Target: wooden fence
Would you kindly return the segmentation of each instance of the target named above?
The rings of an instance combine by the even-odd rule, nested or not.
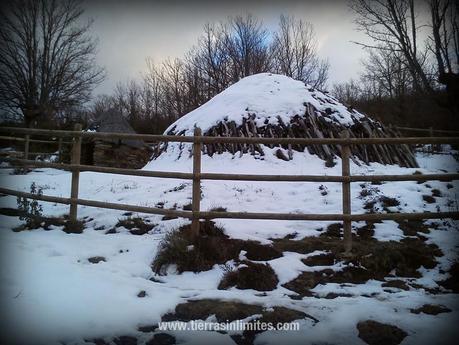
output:
[[[73,131],[49,130],[0,127],[0,132],[10,136],[0,136],[0,139],[7,138],[12,139],[14,134],[23,134],[26,138],[16,138],[26,141],[23,158],[6,157],[1,159],[23,167],[46,167],[72,171],[71,193],[69,198],[33,194],[0,187],[0,193],[44,201],[70,205],[70,222],[77,221],[77,206],[82,205],[110,209],[187,218],[192,220],[192,230],[195,235],[199,234],[199,220],[204,219],[229,218],[247,219],[339,221],[343,221],[345,253],[349,253],[352,247],[351,221],[410,220],[451,218],[459,219],[459,212],[389,213],[351,214],[351,183],[358,182],[403,181],[426,181],[433,180],[446,181],[459,180],[458,173],[398,175],[350,175],[350,145],[443,144],[459,144],[459,137],[358,138],[350,138],[346,136],[339,138],[273,138],[251,137],[216,137],[202,136],[200,128],[196,128],[193,136],[150,135],[118,133],[83,132],[78,124]],[[342,183],[342,213],[332,214],[264,213],[213,211],[200,211],[201,180],[273,181],[300,182],[335,182]],[[332,176],[316,175],[281,175],[201,173],[201,155],[203,143],[281,144],[322,145],[328,144],[341,145],[342,169],[341,175]],[[105,202],[78,198],[79,176],[80,171],[87,171],[128,175],[192,180],[192,211],[185,211]],[[152,142],[180,142],[193,144],[193,173],[136,170],[84,165],[80,164],[82,138],[93,139],[115,138],[122,139],[134,139]],[[57,137],[61,143],[64,137],[72,138],[72,155],[70,164],[43,162],[27,159],[27,142],[31,142],[30,135],[36,135]]]

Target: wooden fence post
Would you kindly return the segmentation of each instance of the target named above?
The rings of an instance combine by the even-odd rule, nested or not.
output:
[[[71,192],[71,197],[72,201],[70,207],[70,222],[76,222],[77,218],[77,203],[73,199],[78,199],[79,179],[79,169],[72,169]],[[71,164],[76,164],[76,165],[80,164],[81,149],[81,145],[82,137],[78,135],[73,137],[72,156],[71,160]],[[76,124],[74,128],[75,132],[81,132],[82,128],[82,124]]]
[[[198,236],[200,231],[199,217],[198,213],[200,212],[200,206],[201,190],[200,185],[201,163],[201,155],[202,143],[197,140],[202,135],[201,128],[195,127],[194,132],[193,153],[193,174],[192,197],[192,209],[193,215],[192,224],[192,228],[191,228],[193,236]]]
[[[343,144],[341,147],[342,169],[342,176],[349,179],[343,181],[342,187],[343,216],[351,215],[351,187],[349,178],[350,174],[350,148],[348,144]],[[348,218],[343,221],[343,226],[345,254],[350,254],[352,247],[352,237],[351,222]],[[342,138],[349,138],[349,132],[345,131],[342,136]]]
[[[62,152],[63,138],[61,137],[59,137],[58,142],[58,161],[61,163],[63,161],[62,156]]]

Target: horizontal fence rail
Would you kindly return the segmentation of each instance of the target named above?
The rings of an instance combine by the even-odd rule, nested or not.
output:
[[[199,173],[200,180],[221,180],[244,181],[271,182],[369,182],[392,181],[448,181],[459,180],[459,173],[425,174],[401,175],[354,175],[346,177],[338,175],[272,175],[250,174],[235,174],[213,173]],[[52,168],[69,171],[78,170],[80,171],[106,173],[135,176],[182,179],[193,179],[193,173],[154,171],[120,168],[102,167],[89,165],[54,163],[5,157],[4,161],[16,163],[30,167],[37,167]]]
[[[4,132],[22,134],[48,135],[58,137],[79,137],[95,139],[134,139],[155,142],[172,142],[195,143],[220,143],[275,144],[286,145],[290,144],[307,145],[359,145],[363,144],[368,145],[395,144],[440,144],[459,143],[459,136],[455,137],[429,137],[371,138],[277,138],[255,137],[225,137],[203,136],[198,137],[192,136],[159,135],[120,133],[74,131],[52,130],[6,127],[0,127],[0,132]]]
[[[432,134],[435,133],[446,134],[450,134],[459,135],[459,131],[457,130],[444,130],[429,128],[428,129],[418,128],[404,127],[398,126],[394,128],[402,131],[419,132]]]
[[[75,131],[52,130],[4,127],[0,127],[0,133],[7,133],[7,136],[0,136],[0,140],[24,141],[24,152],[16,152],[16,154],[22,154],[23,158],[1,157],[1,159],[19,167],[28,168],[36,167],[53,168],[72,172],[71,198],[34,194],[0,187],[0,193],[15,196],[44,201],[70,205],[70,221],[77,221],[77,205],[185,218],[192,220],[192,230],[195,235],[199,234],[199,220],[204,219],[227,218],[269,220],[330,221],[343,221],[345,251],[349,253],[352,247],[351,221],[412,220],[451,218],[455,219],[459,218],[459,212],[386,213],[351,214],[350,184],[355,182],[410,181],[448,181],[459,180],[459,173],[395,175],[351,175],[349,166],[350,160],[349,147],[353,145],[410,144],[459,144],[459,137],[361,138],[350,138],[346,136],[339,138],[276,138],[248,137],[216,137],[202,136],[200,128],[196,128],[193,136],[152,135],[117,133],[83,132],[77,124]],[[342,194],[343,206],[343,213],[335,214],[269,213],[213,211],[200,211],[201,180],[220,180],[274,182],[334,182],[343,184]],[[201,152],[203,143],[246,143],[286,145],[291,144],[314,145],[328,145],[341,145],[342,167],[341,175],[286,175],[207,173],[201,172]],[[78,198],[79,180],[80,172],[106,173],[135,176],[192,180],[192,211],[185,211],[98,201]],[[81,146],[83,138],[90,139],[133,139],[154,142],[172,142],[191,143],[193,147],[193,173],[179,172],[151,171],[84,165],[80,164],[81,158]],[[59,157],[61,157],[63,144],[72,144],[71,163],[67,164],[37,161],[28,159],[28,155],[39,155],[29,151],[29,142],[52,143],[59,143]],[[42,140],[30,139],[31,135],[48,136],[59,140]],[[24,134],[24,138],[15,137],[14,134]],[[65,137],[73,139],[70,141],[63,142]]]

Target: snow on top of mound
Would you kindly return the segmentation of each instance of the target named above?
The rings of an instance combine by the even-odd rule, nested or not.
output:
[[[306,84],[286,76],[268,73],[261,73],[244,78],[226,89],[203,105],[187,114],[166,129],[165,133],[171,132],[178,134],[192,135],[194,126],[200,127],[204,132],[222,121],[234,122],[238,125],[242,123],[242,119],[254,114],[257,126],[262,126],[268,123],[277,124],[279,116],[284,123],[289,123],[292,116],[305,114],[307,105],[312,105],[317,115],[322,116],[329,121],[342,125],[352,125],[355,119],[360,119],[365,116],[354,110],[350,110],[344,105],[340,103],[333,97],[317,90]]]

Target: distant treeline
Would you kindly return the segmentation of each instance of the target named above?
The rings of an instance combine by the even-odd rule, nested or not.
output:
[[[123,115],[138,133],[160,133],[175,120],[202,105],[214,96],[246,76],[264,72],[279,73],[304,82],[318,89],[329,90],[341,101],[387,123],[416,127],[457,128],[459,112],[459,45],[458,4],[449,0],[426,0],[428,15],[419,17],[415,14],[424,8],[412,0],[388,1],[350,0],[351,8],[356,15],[356,27],[371,39],[371,44],[357,43],[369,53],[362,63],[363,69],[358,79],[329,87],[328,82],[329,62],[319,57],[317,50],[318,43],[312,24],[291,16],[280,16],[278,27],[273,31],[269,30],[262,21],[250,14],[228,17],[226,21],[206,24],[195,44],[183,57],[158,62],[146,58],[146,72],[139,78],[118,83],[112,93],[91,98],[91,90],[105,78],[105,71],[94,63],[97,43],[90,35],[91,21],[83,25],[79,20],[84,11],[79,0],[67,0],[57,3],[46,0],[11,1],[0,14],[0,110],[23,121],[22,125],[53,128],[70,128],[74,122],[89,123],[103,113],[111,112]],[[427,39],[419,41],[420,29]],[[29,35],[32,31],[40,34]]]
[[[171,123],[180,117],[205,103],[211,98],[242,78],[257,73],[270,72],[283,74],[308,83],[318,88],[324,88],[328,77],[329,63],[317,56],[317,42],[312,25],[292,17],[280,16],[278,31],[269,32],[260,20],[250,14],[245,16],[229,17],[226,22],[205,25],[203,31],[194,47],[182,58],[170,59],[157,64],[151,59],[147,58],[147,70],[140,81],[130,81],[118,84],[112,94],[97,97],[90,112],[91,116],[95,116],[106,111],[116,111],[122,113],[129,121],[137,132],[160,133]]]

